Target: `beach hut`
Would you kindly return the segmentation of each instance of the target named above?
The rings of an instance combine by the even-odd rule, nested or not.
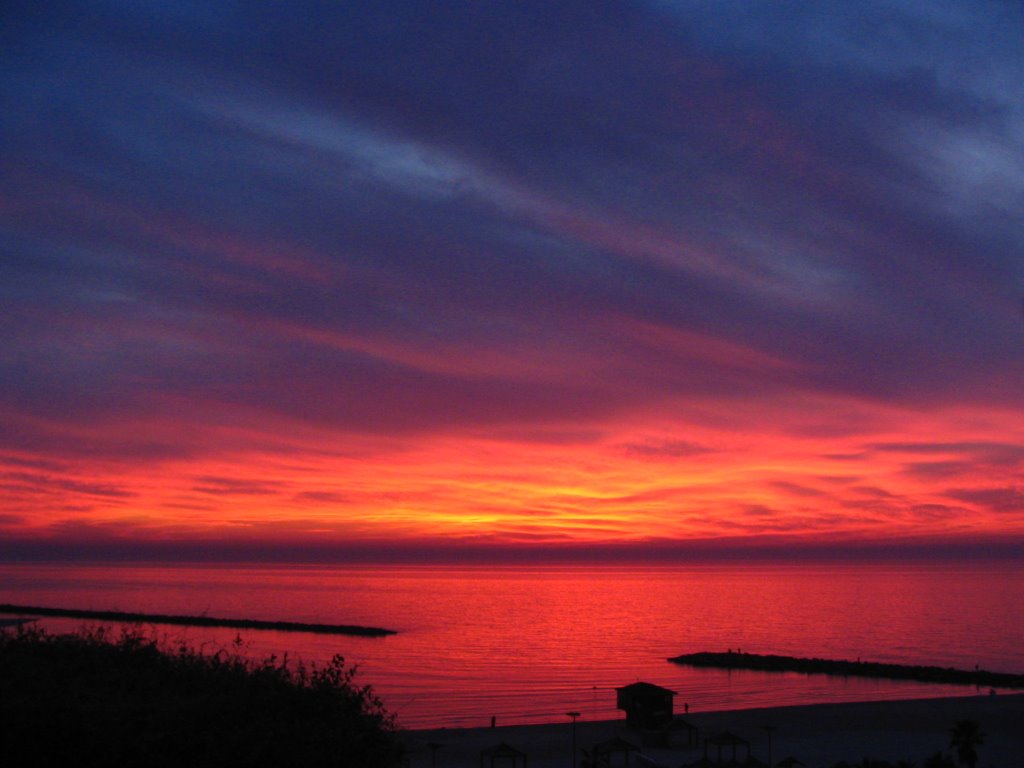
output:
[[[593,760],[593,765],[599,768],[629,768],[631,753],[640,750],[637,746],[619,737],[614,738],[595,744],[592,750]]]
[[[673,698],[677,693],[666,688],[645,682],[637,682],[617,689],[617,708],[625,711],[627,725],[632,728],[648,730],[663,729],[671,726],[673,718]]]
[[[527,757],[525,753],[503,742],[502,742],[492,747],[483,749],[480,754],[480,764],[481,768],[527,768]]]

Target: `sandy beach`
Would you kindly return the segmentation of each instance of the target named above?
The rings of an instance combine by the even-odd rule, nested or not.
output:
[[[707,756],[713,761],[732,761],[732,748],[706,744],[707,739],[728,732],[748,741],[750,756],[767,764],[769,732],[764,726],[771,726],[773,764],[792,756],[809,768],[829,767],[841,761],[858,764],[865,758],[895,762],[908,759],[919,767],[926,758],[941,750],[949,754],[949,730],[960,720],[975,720],[986,738],[978,751],[978,768],[1017,768],[1024,765],[1024,694],[985,695],[967,697],[819,705],[687,714],[684,719],[699,730],[689,745],[687,729],[675,730],[670,747],[643,747],[643,733],[627,728],[625,720],[589,722],[581,718],[576,724],[577,766],[582,764],[585,750],[590,750],[594,745],[618,737],[640,748],[630,754],[629,766],[663,766],[675,768]],[[572,727],[568,718],[561,724],[410,731],[405,735],[410,752],[410,768],[492,768],[489,756],[481,760],[481,752],[504,742],[525,754],[527,768],[549,768],[571,766]],[[747,748],[739,744],[735,759],[744,762]],[[511,758],[496,759],[493,766],[513,766]],[[625,765],[623,752],[616,754],[611,765]]]

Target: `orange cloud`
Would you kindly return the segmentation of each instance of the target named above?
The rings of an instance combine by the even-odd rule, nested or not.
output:
[[[885,412],[886,430],[877,430],[870,403],[815,402],[815,414],[778,411],[739,432],[712,424],[639,420],[604,423],[599,438],[567,444],[439,433],[350,453],[339,449],[338,435],[311,436],[287,454],[241,450],[217,458],[191,457],[132,468],[98,459],[78,459],[59,468],[25,456],[4,458],[2,526],[16,535],[39,538],[139,538],[146,540],[206,539],[323,544],[396,543],[492,544],[505,546],[622,545],[742,538],[771,542],[778,538],[814,543],[891,539],[945,539],[952,535],[1020,538],[1024,533],[1021,480],[1024,469],[1024,428],[1008,429],[1008,414],[975,409],[931,414]],[[941,439],[959,423],[956,443]]]

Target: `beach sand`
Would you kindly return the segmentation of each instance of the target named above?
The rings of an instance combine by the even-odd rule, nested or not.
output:
[[[763,726],[772,726],[772,757],[774,764],[791,755],[810,768],[829,767],[842,760],[857,764],[865,757],[893,762],[908,760],[919,766],[938,750],[949,754],[949,730],[960,720],[976,720],[986,738],[978,751],[978,768],[1019,768],[1024,765],[1024,694],[985,695],[970,697],[834,704],[687,714],[684,719],[699,729],[698,745],[688,747],[686,730],[675,731],[671,748],[642,747],[643,758],[633,752],[629,766],[659,765],[674,768],[701,758],[705,754],[704,738],[728,731],[750,741],[750,754],[759,761],[768,762],[768,732]],[[572,727],[567,716],[565,723],[542,725],[408,731],[405,736],[410,753],[410,768],[491,768],[490,758],[481,763],[481,751],[503,742],[526,754],[528,768],[571,767]],[[576,722],[577,766],[581,766],[584,751],[595,744],[618,736],[641,747],[643,735],[627,728],[624,720],[592,722],[581,719]],[[706,754],[713,760],[719,759],[718,747],[709,744]],[[724,747],[721,756],[724,763],[732,759],[732,748]],[[507,759],[494,761],[495,768],[513,764]],[[736,755],[741,762],[746,754],[742,745]],[[441,745],[432,751],[430,743]]]

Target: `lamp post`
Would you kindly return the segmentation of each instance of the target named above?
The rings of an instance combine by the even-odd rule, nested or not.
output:
[[[772,735],[776,728],[774,725],[763,725],[761,728],[767,732],[768,740],[768,768],[772,768],[773,764],[772,745]]]
[[[571,711],[566,713],[572,720],[571,742],[572,746],[572,758],[571,760],[572,768],[576,768],[576,720],[580,715],[582,713],[575,711]]]
[[[428,742],[427,747],[429,748],[431,755],[431,768],[436,768],[436,764],[437,752],[443,745],[439,743],[435,742]]]

